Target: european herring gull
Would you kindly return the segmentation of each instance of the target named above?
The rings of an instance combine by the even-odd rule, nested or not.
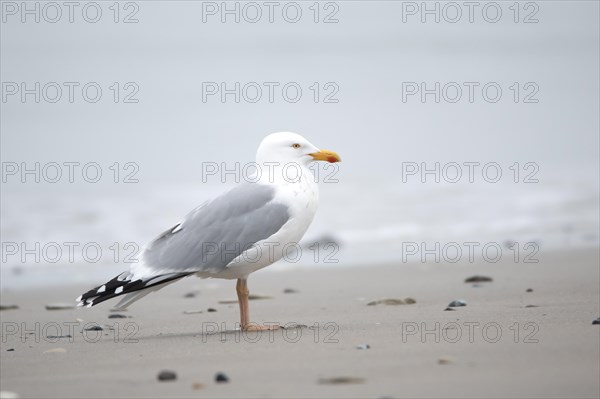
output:
[[[247,278],[251,273],[270,265],[282,258],[286,244],[297,243],[306,232],[314,217],[318,203],[318,185],[308,165],[313,161],[340,162],[340,158],[335,152],[320,150],[300,135],[290,132],[272,133],[262,140],[256,155],[257,175],[221,195],[199,206],[186,215],[183,220],[161,234],[146,246],[130,269],[120,274],[108,282],[85,293],[78,298],[78,306],[90,307],[114,297],[124,295],[115,308],[124,309],[144,296],[184,277],[195,275],[202,278],[237,279],[236,289],[240,308],[240,325],[242,330],[259,330],[273,328],[277,326],[262,326],[250,322],[249,312]]]

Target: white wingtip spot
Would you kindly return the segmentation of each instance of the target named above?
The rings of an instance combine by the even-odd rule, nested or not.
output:
[[[123,292],[123,286],[121,286],[115,289],[115,294],[119,294],[119,293]]]
[[[91,302],[86,305],[87,308],[91,308],[93,306],[93,302]]]
[[[77,302],[81,302],[82,298],[82,295],[81,295],[74,300]]]
[[[97,291],[97,293],[100,293],[105,292],[106,288],[105,284],[104,286],[103,284]]]

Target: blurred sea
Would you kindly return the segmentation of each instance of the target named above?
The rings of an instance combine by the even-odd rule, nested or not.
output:
[[[3,247],[1,289],[60,283],[100,284],[127,266],[123,258],[178,222],[189,210],[231,186],[214,180],[202,184],[201,162],[252,162],[258,143],[268,133],[287,130],[298,132],[321,148],[338,151],[342,157],[336,183],[321,183],[320,208],[304,242],[332,240],[339,244],[339,251],[305,249],[298,263],[276,264],[267,271],[294,267],[339,267],[387,262],[402,263],[406,243],[426,243],[427,249],[450,243],[497,243],[509,257],[508,242],[518,241],[524,257],[526,243],[539,244],[539,258],[555,249],[599,246],[599,160],[600,54],[599,2],[584,1],[519,2],[521,12],[537,6],[536,23],[523,23],[523,14],[514,22],[514,2],[490,2],[503,8],[501,21],[490,23],[478,13],[470,23],[465,10],[458,24],[414,15],[403,22],[403,1],[354,1],[326,2],[339,8],[335,23],[313,22],[312,2],[300,2],[305,16],[298,22],[224,22],[216,15],[203,22],[203,2],[139,1],[138,23],[114,23],[108,8],[101,22],[22,23],[18,15],[0,25],[1,81],[32,84],[36,82],[95,82],[105,89],[102,100],[92,104],[77,97],[74,102],[20,101],[17,94],[1,104],[1,162],[99,162],[105,169],[114,162],[139,164],[139,184],[112,183],[108,177],[99,183],[21,183],[14,176],[1,186],[1,239],[3,246],[21,243],[41,256],[39,261]],[[474,183],[422,183],[417,175],[403,182],[401,162],[499,162],[504,174],[499,183],[487,183],[479,175]],[[237,101],[212,96],[207,102],[202,89],[207,81],[232,87],[252,82],[297,83],[305,92],[299,102],[284,101],[279,91],[275,101]],[[457,103],[413,96],[406,100],[403,90],[405,82],[427,85],[478,82],[475,101],[469,103],[466,94]],[[539,164],[538,183],[514,183],[509,168],[514,162]],[[136,103],[114,102],[111,89],[116,82],[137,84]],[[323,90],[328,82],[338,88],[334,102],[314,101],[314,83]],[[504,89],[499,102],[484,101],[480,88],[490,81]],[[524,91],[528,83],[540,88],[531,104],[514,98],[514,85]],[[86,243],[97,243],[103,254],[94,263],[94,244],[85,260],[81,250]],[[65,243],[78,243],[71,260]],[[64,251],[55,263],[46,261],[55,257],[56,245]],[[443,2],[427,2],[428,7],[442,7]]]
[[[510,242],[516,242],[520,250],[518,262],[523,262],[525,255],[533,253],[533,248],[525,248],[529,242],[539,246],[534,259],[554,250],[599,246],[598,183],[576,173],[548,176],[540,172],[539,183],[515,183],[511,181],[463,183],[421,183],[417,176],[403,184],[400,177],[384,182],[378,178],[346,181],[342,176],[337,183],[321,183],[320,208],[311,227],[300,245],[301,253],[289,255],[290,262],[280,262],[266,270],[283,270],[295,267],[329,267],[362,266],[383,263],[419,262],[426,251],[434,249],[437,241],[442,248],[455,242],[463,251],[460,261],[468,261],[466,242],[480,243],[474,252],[477,262],[482,260],[482,247],[489,243],[499,244],[503,257],[515,256],[514,248],[508,248]],[[5,260],[0,270],[3,289],[41,284],[99,282],[127,267],[128,257],[160,233],[175,224],[192,208],[227,188],[231,185],[191,182],[185,185],[169,184],[153,187],[140,184],[120,185],[93,185],[86,190],[78,186],[31,190],[23,187],[2,193],[2,245],[11,242],[33,252],[28,254],[20,247],[17,254],[4,253]],[[441,262],[459,255],[449,246],[449,252],[441,255]],[[426,261],[435,262],[434,256],[429,254]],[[69,246],[71,242],[73,256],[69,257]],[[328,242],[334,242],[335,246],[323,246]],[[41,246],[35,251],[36,241]],[[98,246],[103,253],[97,255]],[[37,262],[34,253],[41,257]]]

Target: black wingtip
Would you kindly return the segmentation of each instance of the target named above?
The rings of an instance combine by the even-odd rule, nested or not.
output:
[[[131,281],[132,274],[125,272],[120,274],[111,280],[104,284],[86,292],[76,299],[78,307],[91,307],[112,298],[133,292],[145,289],[187,276],[194,273],[171,273],[155,276],[145,280],[139,279]]]

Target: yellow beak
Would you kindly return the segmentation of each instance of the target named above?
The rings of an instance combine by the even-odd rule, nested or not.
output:
[[[326,161],[331,163],[340,162],[341,162],[341,159],[339,155],[333,151],[321,150],[321,151],[314,153],[308,155],[312,156],[314,160],[319,161]]]

